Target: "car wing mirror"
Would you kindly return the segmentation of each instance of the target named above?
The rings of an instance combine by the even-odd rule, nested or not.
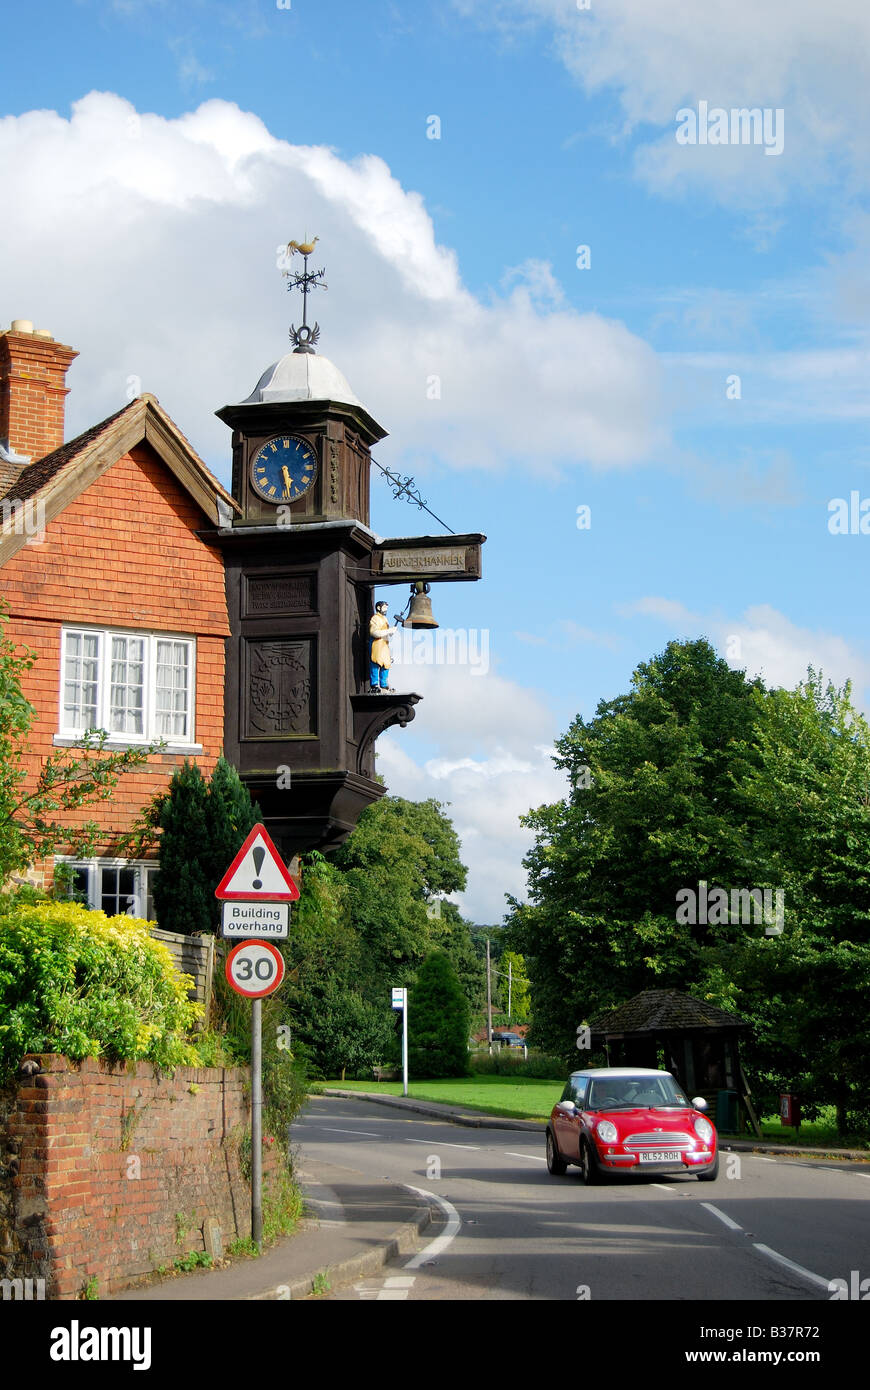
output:
[[[700,1111],[704,1111],[708,1108],[708,1104],[705,1098],[701,1096],[699,1096],[692,1099],[692,1106]]]
[[[573,1101],[562,1101],[558,1103],[557,1109],[558,1108],[568,1115],[574,1114],[577,1107]]]

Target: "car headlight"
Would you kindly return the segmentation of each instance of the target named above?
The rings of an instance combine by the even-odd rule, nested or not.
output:
[[[697,1116],[694,1121],[694,1128],[696,1133],[705,1144],[709,1144],[713,1136],[713,1128],[707,1119],[701,1116]]]
[[[600,1120],[596,1126],[597,1132],[602,1141],[606,1143],[615,1143],[618,1139],[618,1132],[614,1122],[607,1120]]]

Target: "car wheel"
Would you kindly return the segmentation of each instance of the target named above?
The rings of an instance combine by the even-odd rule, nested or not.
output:
[[[719,1159],[718,1153],[711,1168],[703,1172],[697,1174],[698,1180],[702,1182],[711,1182],[717,1179],[719,1168]]]
[[[584,1184],[588,1186],[595,1185],[601,1181],[602,1175],[596,1158],[592,1151],[588,1140],[584,1139],[581,1144],[580,1156],[581,1162],[581,1174]]]
[[[552,1133],[548,1128],[546,1135],[546,1154],[548,1171],[551,1175],[560,1176],[564,1175],[567,1170],[567,1165],[561,1158]]]

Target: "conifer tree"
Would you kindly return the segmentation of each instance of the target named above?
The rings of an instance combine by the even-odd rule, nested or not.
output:
[[[463,1076],[469,1073],[468,1048],[470,1013],[468,1003],[457,973],[446,951],[436,951],[427,956],[418,970],[416,982],[410,992],[409,1007],[409,1073],[412,1078]]]
[[[159,926],[165,930],[189,934],[218,931],[221,907],[213,892],[248,833],[259,818],[259,808],[254,806],[236,771],[221,755],[208,783],[195,763],[186,762],[174,774],[167,791],[159,801],[155,820],[162,830],[159,846],[159,871],[154,884],[154,902]]]

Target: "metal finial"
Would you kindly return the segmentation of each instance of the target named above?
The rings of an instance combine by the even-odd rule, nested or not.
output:
[[[293,239],[287,244],[286,252],[291,257],[298,252],[303,256],[304,268],[302,273],[286,270],[282,272],[288,280],[287,290],[300,289],[303,297],[303,319],[300,328],[291,325],[289,335],[294,345],[294,351],[300,353],[313,353],[320,334],[320,328],[317,322],[312,326],[307,325],[307,297],[312,288],[328,289],[322,278],[325,273],[325,268],[315,272],[308,272],[308,258],[319,238],[315,236],[311,242],[299,243]]]

